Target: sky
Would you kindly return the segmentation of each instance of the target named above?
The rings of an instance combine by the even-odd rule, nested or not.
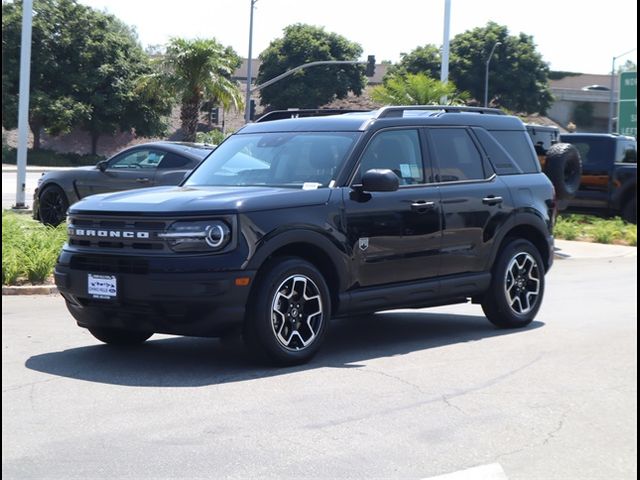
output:
[[[628,60],[637,61],[637,50],[622,56],[637,46],[637,0],[451,0],[450,38],[469,29],[486,25],[490,21],[507,26],[511,35],[524,33],[532,36],[540,53],[551,69],[587,73],[605,74],[611,71],[612,58],[618,56],[616,67]],[[401,54],[428,43],[443,45],[444,0],[258,0],[255,7],[253,37],[253,55],[254,59],[274,39],[280,37],[285,26],[295,23],[305,23],[324,27],[326,31],[335,32],[363,46],[363,60],[368,55],[375,55],[378,62],[385,60],[398,61]],[[215,38],[223,44],[232,46],[239,55],[246,58],[248,54],[250,0],[79,0],[84,4],[113,14],[135,29],[143,46],[163,45],[172,37],[197,38]]]

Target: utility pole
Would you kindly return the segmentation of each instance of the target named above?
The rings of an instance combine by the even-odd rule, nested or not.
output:
[[[250,105],[251,95],[252,69],[252,48],[253,26],[253,18],[255,6],[258,0],[250,0],[250,18],[249,39],[249,43],[247,63],[247,77],[245,108],[245,123],[248,123],[250,120]]]
[[[29,102],[30,78],[31,45],[32,31],[32,17],[33,13],[32,4],[32,0],[23,0],[23,11],[21,41],[19,91],[18,124],[17,167],[17,179],[16,202],[13,208],[18,209],[26,209],[25,198],[26,170],[29,123],[28,125]]]
[[[445,0],[444,20],[443,37],[443,42],[441,62],[441,77],[440,79],[442,83],[448,83],[449,65],[449,54],[450,46],[449,48],[450,26],[451,0]],[[441,104],[446,104],[447,100],[447,96],[443,96],[440,100]]]

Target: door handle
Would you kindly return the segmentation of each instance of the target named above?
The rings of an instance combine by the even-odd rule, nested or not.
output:
[[[136,182],[143,183],[148,183],[150,181],[149,178],[143,177],[138,177],[140,178],[136,178]]]
[[[488,205],[497,205],[502,203],[504,199],[500,196],[495,196],[491,195],[482,199],[482,203]]]
[[[424,213],[435,208],[435,202],[431,201],[419,200],[417,200],[411,203],[411,210],[415,211],[419,213]]]

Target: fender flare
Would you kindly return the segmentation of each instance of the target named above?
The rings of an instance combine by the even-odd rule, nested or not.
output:
[[[544,240],[548,252],[540,252],[542,257],[546,259],[545,271],[549,269],[553,261],[553,253],[551,245],[548,242],[548,228],[545,220],[537,214],[530,211],[520,211],[514,216],[504,225],[499,234],[495,237],[493,246],[486,265],[487,270],[491,270],[500,252],[501,247],[505,239],[515,230],[519,228],[529,228],[537,231],[540,237],[535,240],[524,237],[523,238],[530,241],[540,249],[540,243]]]
[[[348,279],[350,279],[348,266],[349,262],[349,257],[347,253],[341,249],[338,242],[333,240],[324,232],[303,228],[297,228],[284,231],[271,233],[264,238],[262,242],[258,245],[255,252],[247,263],[245,269],[258,271],[262,266],[275,252],[288,246],[304,244],[314,247],[322,251],[328,258],[339,279],[338,291],[341,292],[347,288]]]

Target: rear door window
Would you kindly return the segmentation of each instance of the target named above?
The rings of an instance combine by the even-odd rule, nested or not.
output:
[[[428,131],[431,147],[435,156],[438,167],[438,182],[449,182],[479,180],[487,178],[483,164],[483,159],[475,144],[465,128],[433,128]]]
[[[500,131],[492,130],[490,132],[503,147],[524,173],[535,173],[539,172],[539,164],[529,135],[523,131]]]

